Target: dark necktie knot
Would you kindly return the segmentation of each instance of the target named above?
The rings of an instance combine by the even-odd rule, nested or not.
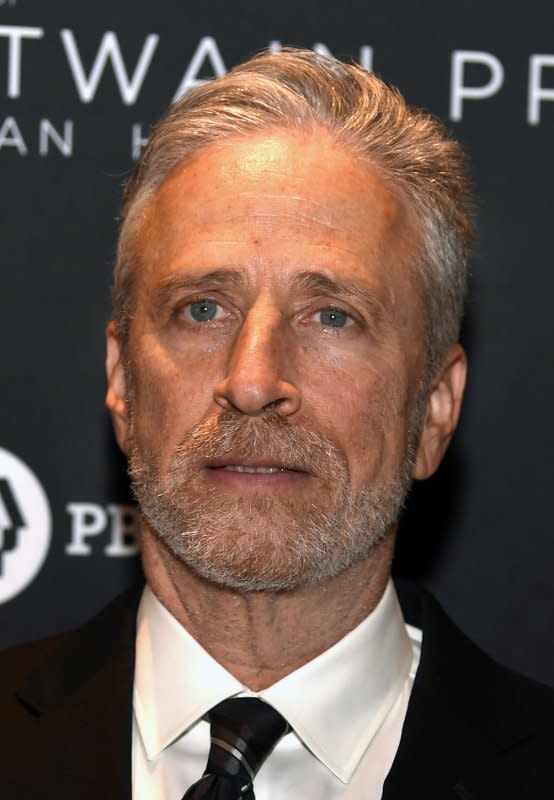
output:
[[[278,712],[258,698],[231,698],[218,704],[209,712],[211,742],[207,765],[203,777],[185,793],[183,800],[254,800],[252,785],[255,776],[262,764],[280,739],[288,730],[287,722]]]

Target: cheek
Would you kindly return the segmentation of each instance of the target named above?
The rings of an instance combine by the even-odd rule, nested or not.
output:
[[[391,348],[385,352],[375,352],[365,359],[338,357],[326,362],[324,366],[320,363],[315,366],[306,384],[305,395],[333,424],[343,420],[351,425],[357,422],[368,430],[386,433],[397,420],[405,417],[409,404],[409,386],[407,378],[407,369],[401,353]]]
[[[310,415],[310,409],[343,450],[348,458],[353,476],[361,472],[367,476],[367,469],[389,471],[394,469],[405,451],[407,445],[410,396],[406,370],[396,353],[388,352],[361,363],[351,363],[340,359],[324,370],[314,371],[304,394],[307,419]]]
[[[149,449],[156,451],[163,444],[180,442],[184,434],[205,415],[213,398],[213,380],[209,373],[211,364],[209,359],[197,363],[190,359],[184,365],[179,359],[170,357],[158,342],[149,342],[145,336],[134,358],[134,409],[135,431],[138,438],[149,445]]]

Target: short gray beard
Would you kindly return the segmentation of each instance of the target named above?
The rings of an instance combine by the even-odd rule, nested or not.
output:
[[[177,447],[169,469],[161,474],[154,456],[143,456],[137,442],[131,413],[129,470],[132,486],[143,515],[154,532],[177,558],[209,582],[242,592],[263,591],[280,592],[328,581],[363,559],[394,529],[412,481],[415,446],[424,414],[417,408],[413,415],[408,450],[396,473],[360,491],[351,490],[347,457],[331,440],[318,433],[287,421],[273,410],[253,419],[233,410],[226,410],[196,425]],[[296,493],[256,494],[232,499],[200,478],[205,465],[232,452],[238,461],[262,455],[317,476],[318,496],[310,498]]]

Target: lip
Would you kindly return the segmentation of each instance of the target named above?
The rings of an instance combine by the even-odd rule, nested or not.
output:
[[[226,455],[225,457],[208,462],[205,466],[205,474],[211,482],[223,488],[245,492],[252,490],[269,490],[283,488],[293,488],[303,483],[312,475],[296,465],[289,464],[274,458],[243,458]],[[244,471],[244,469],[269,468],[271,472],[256,472]],[[240,471],[228,468],[234,467],[245,468]]]
[[[239,456],[235,456],[228,454],[221,458],[210,461],[205,464],[207,469],[215,471],[219,470],[224,471],[229,467],[238,467],[255,469],[264,467],[277,470],[280,472],[293,472],[308,475],[309,473],[299,465],[289,463],[285,461],[269,457],[244,458]]]

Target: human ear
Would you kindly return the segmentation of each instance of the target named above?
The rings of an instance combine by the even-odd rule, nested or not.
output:
[[[450,349],[440,368],[437,370],[427,402],[427,411],[416,454],[415,462],[414,477],[420,480],[430,477],[438,467],[450,442],[458,423],[467,375],[467,357],[461,345],[457,344]]]
[[[123,359],[123,347],[113,319],[106,328],[106,369],[108,384],[106,396],[106,405],[111,414],[116,439],[122,451],[127,452],[128,425],[126,377]]]

